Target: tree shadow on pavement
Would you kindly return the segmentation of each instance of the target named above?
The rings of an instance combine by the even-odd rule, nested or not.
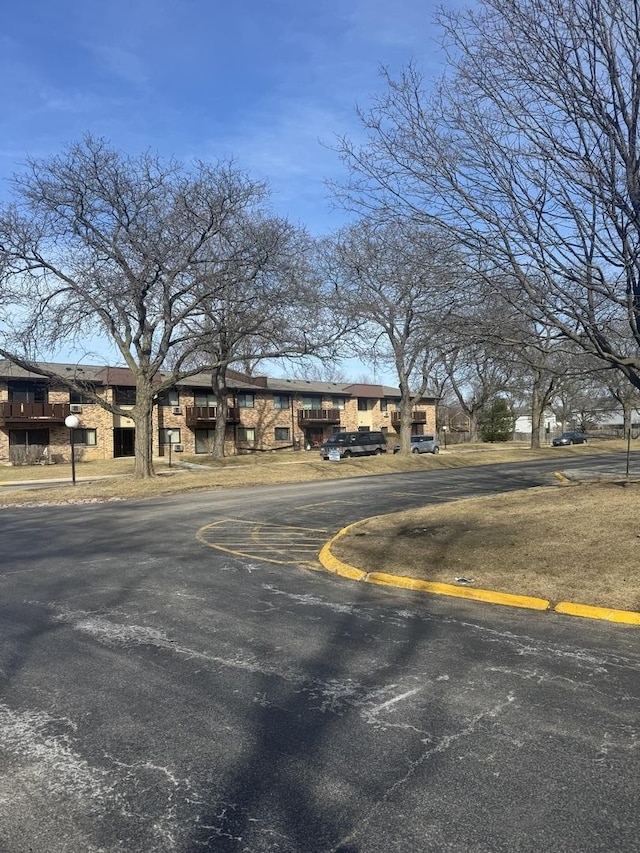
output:
[[[397,681],[408,680],[404,669],[415,653],[415,641],[428,637],[429,621],[416,618],[405,619],[402,628],[384,621],[395,604],[372,599],[371,591],[360,589],[357,597],[306,657],[295,662],[302,678],[278,678],[271,673],[257,674],[246,702],[251,702],[244,725],[251,747],[210,793],[211,803],[186,847],[187,853],[246,851],[357,853],[361,850],[356,841],[357,823],[368,816],[373,806],[389,787],[388,779],[370,772],[369,757],[375,749],[377,762],[388,762],[373,725],[358,734],[353,725],[362,726],[364,706],[379,703],[382,685],[397,687]],[[390,763],[386,768],[392,785],[400,771]],[[401,641],[390,636],[397,631]],[[307,642],[314,642],[311,631]]]

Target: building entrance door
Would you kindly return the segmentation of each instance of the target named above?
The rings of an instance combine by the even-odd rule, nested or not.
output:
[[[133,457],[135,454],[135,428],[129,427],[126,428],[118,427],[114,429],[114,458],[123,457]]]
[[[305,439],[305,447],[318,448],[324,443],[324,432],[322,427],[306,427],[304,431]]]

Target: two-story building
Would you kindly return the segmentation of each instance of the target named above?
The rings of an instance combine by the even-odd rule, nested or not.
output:
[[[333,432],[341,430],[380,430],[393,436],[400,428],[399,390],[389,386],[251,377],[230,369],[227,373],[228,392],[225,443],[225,453],[314,448],[320,446]],[[49,380],[0,359],[0,462],[33,462],[69,458],[69,431],[64,418],[75,413],[80,423],[73,436],[75,445],[85,459],[105,459],[134,455],[135,424],[126,414],[116,416],[96,403],[93,396],[72,391],[61,381]],[[171,443],[172,451],[190,454],[210,454],[218,412],[209,374],[198,374],[159,394],[154,405],[154,455],[165,456]],[[48,364],[49,369],[78,381],[106,402],[115,404],[125,412],[135,404],[135,384],[130,370],[118,367]],[[426,395],[411,413],[413,434],[435,433],[436,398]]]

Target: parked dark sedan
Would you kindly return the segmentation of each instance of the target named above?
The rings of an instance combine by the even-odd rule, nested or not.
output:
[[[564,446],[578,444],[583,444],[587,443],[587,435],[581,432],[564,432],[559,436],[552,440],[552,446]]]

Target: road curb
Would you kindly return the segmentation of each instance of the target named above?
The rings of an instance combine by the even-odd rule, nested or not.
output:
[[[618,610],[609,608],[605,608],[568,602],[559,602],[553,609],[557,612],[562,614],[581,617],[634,625],[640,625],[640,613],[634,611]]]
[[[336,541],[361,522],[357,522],[343,528],[330,540],[323,546],[319,554],[319,559],[323,567],[328,571],[338,575],[344,577],[354,580],[365,580],[367,573],[340,560],[331,553],[331,545]]]
[[[376,572],[367,573],[363,581],[380,585],[392,586],[435,594],[455,597],[515,607],[546,611],[551,607],[549,600],[539,598],[498,592],[472,587],[460,587],[449,584],[425,581],[407,576],[399,576]]]
[[[488,603],[547,612],[553,611],[560,614],[633,625],[640,625],[640,613],[568,602],[560,602],[555,605],[545,599],[471,587],[460,587],[449,584],[426,581],[408,576],[397,575],[381,572],[368,572],[346,563],[335,556],[331,549],[334,543],[363,522],[365,518],[343,528],[323,546],[319,554],[319,562],[329,572],[348,579],[383,586],[387,586]]]

